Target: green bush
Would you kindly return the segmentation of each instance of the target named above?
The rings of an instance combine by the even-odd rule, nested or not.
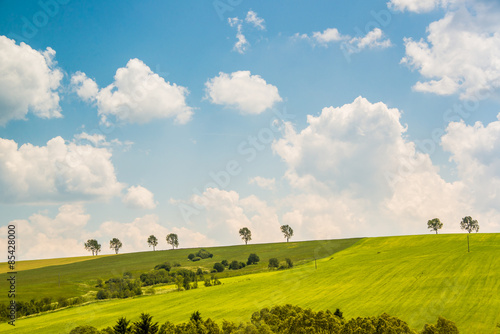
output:
[[[200,261],[201,259],[202,258],[195,256],[197,257],[195,257],[191,259],[193,262]]]
[[[95,328],[95,327],[87,325],[82,325],[84,326],[78,326],[71,330],[69,334],[98,334],[101,332]]]
[[[229,264],[227,260],[222,260],[221,263],[223,265],[226,267],[228,267]]]
[[[192,253],[191,252],[188,256],[188,259],[191,260],[196,256]]]
[[[279,260],[276,258],[270,258],[269,261],[268,268],[272,269],[274,268],[278,268],[280,264],[279,265]]]
[[[259,256],[257,254],[251,253],[253,254],[250,254],[247,261],[247,265],[257,264],[260,260]]]
[[[288,268],[292,268],[294,265],[293,266],[293,261],[291,259],[287,258],[285,260],[287,264]]]
[[[237,270],[240,269],[240,262],[239,262],[235,260],[233,260],[229,265],[229,269],[233,270]]]
[[[220,263],[215,263],[213,267],[215,271],[216,270],[218,272],[223,272],[225,268],[224,265],[223,265]]]

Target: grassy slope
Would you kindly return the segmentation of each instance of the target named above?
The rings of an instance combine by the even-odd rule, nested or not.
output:
[[[67,298],[86,294],[90,290],[96,290],[95,286],[97,278],[107,279],[113,277],[121,277],[124,272],[130,271],[137,277],[141,273],[151,270],[155,265],[168,261],[172,263],[176,261],[185,267],[212,269],[214,263],[225,259],[229,261],[234,260],[246,262],[249,253],[257,253],[261,259],[261,263],[256,266],[250,266],[235,272],[225,272],[217,276],[222,278],[231,275],[239,275],[266,270],[268,258],[275,257],[281,260],[288,256],[297,264],[309,261],[314,257],[321,258],[352,245],[360,239],[345,239],[339,240],[296,242],[267,244],[254,244],[224,247],[205,248],[214,254],[213,258],[191,263],[187,258],[188,254],[197,251],[197,249],[184,249],[150,252],[131,253],[106,256],[90,257],[93,260],[76,262],[89,257],[70,258],[68,264],[55,265],[57,259],[32,261],[20,262],[16,265],[19,271],[24,267],[31,267],[36,269],[17,272],[17,301],[28,301],[34,298],[39,299],[46,296],[57,297],[61,296]],[[0,303],[8,302],[7,293],[0,295]],[[0,281],[6,281],[7,274],[0,274]],[[47,264],[51,266],[37,268],[40,264]],[[6,263],[3,267],[7,267]]]
[[[18,261],[16,264],[16,272],[22,271],[52,266],[68,264],[85,261],[97,259],[97,257],[93,256],[83,256],[79,257],[73,257],[61,258],[38,260],[34,260]],[[4,262],[5,263],[0,263],[0,274],[6,273],[9,269],[8,265]],[[101,255],[104,256],[111,256],[109,255]]]
[[[355,245],[318,262],[318,269],[314,269],[313,262],[294,269],[280,272],[262,273],[225,279],[222,286],[123,300],[115,300],[69,309],[18,321],[17,332],[22,333],[66,333],[78,324],[88,323],[101,328],[113,324],[120,315],[136,321],[141,312],[147,311],[160,321],[170,320],[176,322],[186,321],[194,310],[199,310],[204,317],[210,317],[218,321],[225,319],[237,321],[249,319],[251,313],[265,306],[288,303],[296,304],[318,310],[340,308],[346,317],[377,315],[384,312],[400,317],[416,329],[421,329],[424,323],[435,322],[438,314],[455,321],[462,333],[495,333],[495,324],[500,321],[500,234],[475,234],[471,236],[471,253],[466,253],[466,235],[436,235],[378,238],[363,239]],[[6,324],[0,326],[0,331],[10,329]]]

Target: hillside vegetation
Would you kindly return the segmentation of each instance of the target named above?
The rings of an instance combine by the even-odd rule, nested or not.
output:
[[[435,323],[439,315],[455,322],[462,333],[495,333],[495,328],[500,319],[500,234],[471,234],[471,252],[467,253],[466,235],[436,235],[370,238],[361,240],[350,247],[317,261],[317,270],[313,261],[285,271],[260,272],[255,274],[222,279],[222,286],[203,287],[193,290],[94,303],[89,305],[70,308],[43,315],[18,320],[16,328],[18,333],[68,333],[70,329],[78,325],[87,324],[100,328],[112,326],[121,315],[136,321],[145,310],[161,323],[167,320],[177,323],[187,321],[192,312],[198,310],[204,318],[210,317],[218,323],[225,319],[237,322],[248,320],[252,313],[262,308],[287,303],[320,310],[341,308],[346,318],[361,316],[377,316],[384,312],[408,322],[412,328],[421,330],[425,323]],[[272,250],[290,244],[254,245],[265,247],[276,257]],[[329,250],[324,245],[317,248],[319,254],[326,254]],[[95,260],[86,262],[90,271],[99,270],[93,268]],[[0,331],[8,331],[9,325],[1,324]],[[264,260],[263,252],[253,249]],[[76,263],[65,266],[75,266],[80,264]]]

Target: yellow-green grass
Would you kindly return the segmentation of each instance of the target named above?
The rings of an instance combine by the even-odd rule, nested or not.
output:
[[[105,280],[114,277],[121,277],[124,272],[130,271],[136,278],[142,273],[153,269],[155,265],[168,261],[172,264],[178,261],[184,268],[211,270],[215,262],[219,262],[225,259],[229,261],[235,260],[246,262],[250,253],[255,253],[261,258],[261,262],[236,271],[228,271],[218,274],[219,278],[238,275],[243,275],[267,270],[268,258],[275,257],[282,261],[286,258],[290,258],[298,265],[310,261],[315,258],[321,258],[350,246],[361,239],[344,239],[340,240],[313,241],[265,244],[253,244],[223,247],[217,247],[205,248],[214,254],[213,258],[193,262],[188,259],[188,255],[200,249],[178,249],[174,250],[141,252],[105,256],[89,257],[93,260],[54,265],[58,259],[29,261],[29,265],[35,269],[17,272],[17,301],[23,301],[38,300],[44,297],[51,297],[56,301],[59,297],[70,298],[84,295],[97,291],[96,284],[98,278]],[[0,303],[8,303],[7,293],[0,294]],[[4,273],[0,275],[0,281],[6,281],[8,274]],[[25,268],[24,261],[17,264],[17,268]],[[41,263],[49,266],[40,267]],[[6,268],[6,263],[1,266]]]
[[[316,266],[311,262],[290,270],[260,273],[223,279],[223,285],[193,290],[94,303],[90,305],[75,307],[25,319],[19,319],[16,327],[18,333],[68,333],[71,328],[83,324],[88,324],[101,328],[113,325],[119,317],[124,316],[135,321],[141,312],[148,312],[158,321],[186,322],[193,311],[199,310],[205,318],[210,317],[219,322],[223,319],[235,321],[247,321],[253,312],[267,306],[289,303],[311,308],[315,310],[340,308],[347,317],[380,315],[383,311],[406,320],[413,328],[421,330],[425,323],[434,323],[439,315],[454,321],[462,333],[495,333],[495,326],[500,320],[500,234],[473,234],[471,238],[471,252],[467,254],[466,235],[437,235],[371,238],[362,240],[351,247],[318,261]],[[1,324],[0,331],[9,330],[9,325]]]
[[[82,256],[78,257],[74,257],[60,258],[37,260],[33,260],[17,261],[14,269],[18,272],[21,271],[41,268],[51,266],[61,265],[68,264],[85,261],[97,259],[97,257],[93,256]],[[5,261],[4,263],[0,263],[0,274],[6,273],[10,271],[9,266]],[[111,256],[109,255],[101,255],[104,256]]]

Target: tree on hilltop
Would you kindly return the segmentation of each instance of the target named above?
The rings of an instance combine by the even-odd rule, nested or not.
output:
[[[438,230],[442,228],[443,227],[443,223],[441,222],[439,218],[435,218],[433,219],[428,221],[427,225],[429,229],[436,232],[436,234],[438,234]]]
[[[95,255],[97,256],[101,249],[101,246],[96,239],[89,239],[85,244],[84,242],[84,246],[86,250],[91,251],[93,256]]]
[[[293,235],[293,229],[288,225],[282,225],[281,228],[281,230],[284,235],[284,236],[287,240],[288,243],[289,241],[289,240]]]
[[[155,248],[158,244],[158,240],[154,235],[150,235],[147,241],[147,242],[149,246],[149,247],[153,246],[153,250],[155,251]]]
[[[177,248],[178,248],[179,243],[177,234],[171,233],[167,235],[166,240],[168,244],[172,245],[172,249]]]
[[[111,241],[110,239],[110,248],[115,250],[115,254],[118,254],[119,249],[122,247],[122,243],[119,239],[115,238],[114,237]]]
[[[477,233],[479,229],[479,225],[477,220],[473,220],[470,216],[467,216],[463,218],[460,224],[461,229],[468,231],[467,237],[468,247],[468,252],[470,252],[469,238],[469,234],[473,231],[475,231]]]
[[[245,242],[246,245],[251,239],[251,231],[246,227],[239,229],[239,233],[242,238]]]

